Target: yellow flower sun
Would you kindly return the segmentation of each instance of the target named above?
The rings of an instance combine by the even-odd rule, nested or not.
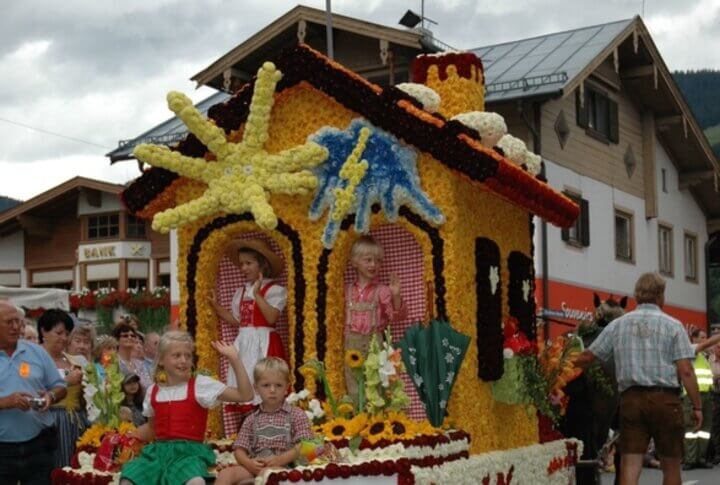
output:
[[[374,444],[383,439],[392,439],[392,430],[389,424],[383,415],[376,415],[369,419],[365,427],[360,433],[370,444]]]
[[[345,361],[346,365],[351,368],[358,368],[362,366],[364,362],[364,357],[363,359],[362,353],[357,350],[352,349],[345,352]]]
[[[216,157],[217,162],[208,162],[203,158],[187,157],[164,146],[142,144],[136,147],[133,154],[140,161],[172,171],[182,176],[206,183],[208,187],[201,197],[174,208],[168,209],[155,215],[152,226],[158,232],[165,232],[201,218],[222,212],[240,214],[250,211],[259,227],[273,230],[277,225],[277,217],[268,201],[271,193],[304,195],[317,186],[316,176],[309,170],[328,158],[328,150],[312,141],[272,155],[265,150],[276,85],[282,76],[273,63],[266,62],[258,71],[248,116],[241,143],[233,143],[228,141],[224,130],[205,118],[193,105],[190,99],[181,93],[171,92],[167,97],[169,107],[188,128]]]
[[[393,411],[388,413],[386,420],[389,426],[392,440],[412,439],[416,434],[416,427],[414,422],[401,413]]]

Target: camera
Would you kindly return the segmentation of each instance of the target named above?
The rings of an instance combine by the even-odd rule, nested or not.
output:
[[[46,402],[45,398],[41,397],[31,397],[33,398],[28,398],[28,399],[31,409],[36,410],[38,410],[44,407]]]

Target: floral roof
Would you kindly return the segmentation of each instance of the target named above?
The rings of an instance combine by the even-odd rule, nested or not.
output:
[[[440,115],[424,111],[419,102],[399,89],[392,87],[383,89],[305,45],[301,44],[282,52],[275,63],[284,75],[276,88],[279,93],[304,81],[330,96],[347,108],[363,116],[373,124],[389,132],[420,150],[428,153],[460,175],[468,178],[513,204],[520,206],[558,226],[565,227],[573,224],[579,212],[578,206],[571,200],[505,157],[501,153],[483,146],[480,142],[477,132],[456,121],[448,121]],[[132,213],[147,213],[153,202],[180,177],[174,173],[160,168],[151,168],[131,184],[123,193],[123,200]],[[253,92],[253,84],[249,83],[229,100],[211,107],[207,116],[228,133],[239,128],[246,121]],[[202,157],[208,149],[191,133],[175,148],[184,155]]]

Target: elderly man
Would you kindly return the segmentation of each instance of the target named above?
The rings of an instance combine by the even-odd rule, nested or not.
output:
[[[578,357],[576,363],[584,367],[597,358],[604,361],[614,359],[620,395],[620,417],[621,485],[633,485],[638,483],[644,456],[652,437],[663,469],[663,485],[680,485],[684,430],[679,377],[692,403],[696,430],[700,428],[702,421],[702,407],[692,363],[695,355],[684,327],[676,320],[661,311],[660,307],[664,304],[665,281],[657,273],[645,273],[636,281],[634,296],[638,304],[636,309],[615,320],[607,326],[589,348]]]
[[[144,350],[144,361],[145,367],[149,374],[152,375],[154,367],[157,350],[158,345],[160,340],[160,335],[156,332],[150,332],[145,335]]]
[[[65,383],[51,358],[40,346],[20,339],[25,323],[13,305],[8,300],[0,300],[0,484],[50,484],[50,477],[57,440],[53,426],[53,416],[47,412],[50,405],[62,399],[66,395]]]

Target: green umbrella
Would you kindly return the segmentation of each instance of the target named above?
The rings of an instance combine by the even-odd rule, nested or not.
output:
[[[396,345],[402,349],[402,357],[409,374],[418,391],[420,398],[425,405],[426,413],[431,423],[435,426],[441,426],[445,417],[448,400],[471,338],[454,330],[448,322],[436,320],[426,326],[414,325],[408,329],[402,339]]]

